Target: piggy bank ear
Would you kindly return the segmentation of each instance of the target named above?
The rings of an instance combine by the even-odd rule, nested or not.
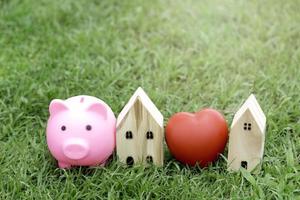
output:
[[[49,109],[50,115],[54,115],[63,111],[69,110],[68,109],[68,108],[65,104],[63,100],[55,99],[56,100],[52,100],[50,104]]]
[[[91,104],[88,108],[87,111],[96,113],[100,115],[105,119],[107,119],[107,109],[103,104],[99,103],[95,103]]]

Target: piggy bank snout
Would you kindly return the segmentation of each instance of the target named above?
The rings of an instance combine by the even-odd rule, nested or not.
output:
[[[88,144],[85,140],[81,139],[71,139],[67,141],[66,141],[63,146],[63,153],[67,158],[75,160],[79,160],[84,158],[88,155],[89,151],[90,148]]]

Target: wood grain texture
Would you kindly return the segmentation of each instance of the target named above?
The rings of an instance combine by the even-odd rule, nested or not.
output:
[[[134,103],[132,107],[124,117],[120,123],[117,128],[117,154],[121,162],[126,163],[127,156],[132,156],[135,163],[147,164],[146,160],[147,156],[152,156],[153,160],[153,164],[158,166],[162,166],[164,161],[163,152],[164,130],[155,120],[150,113],[143,104],[141,99],[138,97]],[[133,135],[133,139],[126,139],[126,131],[132,131]],[[147,131],[153,131],[153,139],[147,139]]]
[[[254,172],[254,173],[259,171],[262,162],[264,149],[265,137],[265,133],[266,121],[262,112],[260,108],[254,108],[250,106],[260,106],[255,103],[250,103],[246,101],[244,105],[240,108],[244,110],[242,113],[238,111],[236,115],[238,115],[233,122],[230,133],[229,137],[228,160],[228,170],[238,171],[242,166],[242,162],[247,163],[247,167],[244,167],[249,171]],[[249,130],[249,124],[251,124],[251,130]],[[250,107],[245,108],[245,104]],[[261,116],[263,117],[256,117]]]

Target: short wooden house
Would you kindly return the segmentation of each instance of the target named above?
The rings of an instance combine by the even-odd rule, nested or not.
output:
[[[117,119],[117,134],[116,138],[117,148],[117,154],[120,161],[129,165],[132,165],[136,163],[146,164],[148,163],[152,163],[158,166],[162,166],[164,158],[163,151],[164,135],[163,120],[163,116],[148,96],[141,87],[139,87],[122,110]]]
[[[266,118],[263,112],[254,95],[252,93],[249,98],[245,102],[235,115],[231,127],[231,131],[229,137],[228,167],[228,170],[232,170],[234,171],[239,170],[241,166],[249,171],[251,171],[255,169],[259,169],[260,164],[262,161],[264,149],[265,138],[266,122]]]

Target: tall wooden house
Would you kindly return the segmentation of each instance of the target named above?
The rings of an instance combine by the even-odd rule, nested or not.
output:
[[[262,161],[263,156],[265,139],[266,123],[266,119],[265,115],[262,110],[254,95],[252,93],[235,115],[231,127],[231,131],[229,137],[228,167],[228,170],[238,171],[241,166],[249,171],[251,171],[255,169],[259,169],[260,164]]]
[[[120,161],[129,165],[132,165],[136,163],[147,164],[153,163],[158,166],[162,166],[164,158],[163,151],[164,135],[163,120],[163,116],[148,96],[140,86],[135,92],[123,109],[119,115],[117,119],[117,134],[116,138],[117,146],[117,154]]]

